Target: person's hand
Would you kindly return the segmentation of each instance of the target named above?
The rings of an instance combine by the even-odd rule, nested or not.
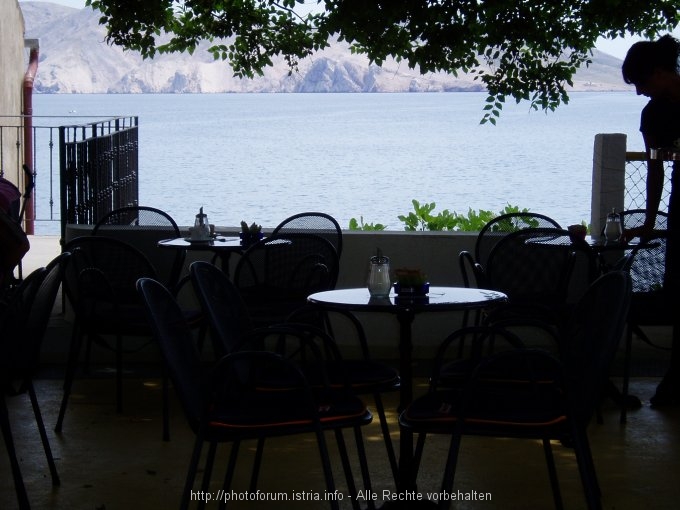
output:
[[[628,242],[634,238],[639,237],[641,241],[651,237],[653,233],[653,229],[644,225],[629,229],[624,229],[622,236],[621,241]]]

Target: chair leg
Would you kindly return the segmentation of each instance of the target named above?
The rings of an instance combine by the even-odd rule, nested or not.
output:
[[[250,492],[254,492],[256,491],[263,454],[265,439],[264,437],[260,437],[257,441],[256,451],[251,474],[250,488]]]
[[[398,479],[398,465],[392,440],[386,416],[382,399],[379,393],[374,393],[374,400],[376,405],[376,409],[379,417],[379,421],[387,452],[389,464],[395,481]]]
[[[420,463],[422,458],[422,454],[424,449],[426,437],[426,433],[419,433],[417,440],[413,459],[413,465],[414,473],[418,473],[420,467]]]
[[[327,494],[335,494],[335,487],[329,453],[323,430],[322,430],[319,424],[315,432],[323,469],[326,486]],[[330,505],[332,510],[339,510],[339,502],[334,498],[330,498]]]
[[[209,445],[205,466],[201,488],[202,493],[206,494],[209,490],[210,481],[212,474],[217,447],[217,443],[212,441]],[[204,509],[206,505],[205,498],[199,502],[199,509]]]
[[[82,342],[82,331],[77,321],[73,328],[71,342],[65,375],[63,390],[63,395],[55,428],[55,432],[60,433],[62,430],[63,422],[74,379],[80,353]]]
[[[460,431],[454,431],[451,436],[449,451],[447,458],[442,484],[442,494],[452,492],[455,476],[458,456],[460,449],[462,437]],[[438,506],[446,510],[451,506],[451,500],[443,497]]]
[[[169,378],[166,365],[164,361],[162,361],[162,402],[162,440],[166,442],[170,441],[170,434],[169,430],[170,424],[170,414],[169,409],[170,405],[169,388]]]
[[[50,471],[53,485],[58,487],[60,484],[60,480],[49,442],[36,394],[33,382],[28,380],[27,389],[33,410],[37,426],[43,446]]]
[[[233,475],[234,473],[240,445],[240,441],[235,441],[232,445],[228,464],[223,484],[223,488],[225,493],[229,492],[233,479]],[[226,499],[223,499],[218,506],[219,510],[223,510],[226,506]]]
[[[576,431],[573,435],[574,452],[576,456],[577,463],[586,499],[588,510],[602,510],[601,496],[601,492],[598,481],[587,436],[585,432]]]
[[[563,505],[557,472],[555,465],[553,452],[550,440],[545,437],[542,442],[551,486],[555,508],[558,510],[563,510]]]
[[[116,340],[116,405],[117,413],[121,414],[123,412],[122,405],[123,381],[123,372],[122,359],[123,355],[122,348],[122,337],[119,335],[117,335]]]
[[[340,429],[334,429],[334,431],[343,469],[345,476],[349,494],[351,499],[352,507],[355,510],[361,510],[357,496],[358,495],[352,472],[352,471],[342,430]]]
[[[361,427],[354,427],[355,440],[357,448],[357,452],[359,459],[364,488],[368,492],[372,491],[372,487],[365,448]],[[368,509],[371,510],[375,509],[375,502],[369,497],[368,504]]]
[[[10,425],[9,416],[4,395],[1,396],[0,415],[0,425],[4,439],[10,462],[12,473],[14,480],[15,490],[19,505],[20,510],[30,510],[30,505],[17,457]]]
[[[198,465],[200,460],[203,440],[199,433],[196,437],[194,447],[188,469],[180,507],[181,510],[188,510],[191,499],[191,494],[198,469]]]
[[[623,379],[621,394],[620,424],[623,424],[627,422],[627,410],[629,387],[630,370],[633,332],[631,326],[627,324],[626,329],[625,342],[626,342],[624,354]]]

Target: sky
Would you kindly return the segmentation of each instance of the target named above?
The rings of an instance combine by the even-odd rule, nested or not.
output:
[[[596,47],[600,50],[619,58],[623,59],[629,47],[635,42],[642,39],[639,37],[628,37],[624,38],[619,38],[612,40],[599,39]],[[83,8],[85,5],[85,0],[45,0],[55,3],[75,8]],[[677,29],[673,32],[676,37],[680,37],[680,29]]]

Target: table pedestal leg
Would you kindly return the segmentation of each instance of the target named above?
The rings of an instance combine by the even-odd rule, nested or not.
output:
[[[401,380],[399,410],[399,414],[409,405],[413,398],[412,346],[412,325],[415,314],[411,309],[406,309],[398,314],[400,329],[400,376]],[[401,430],[400,437],[399,478],[397,482],[397,488],[400,492],[416,490],[415,480],[413,450],[413,436],[411,432]]]

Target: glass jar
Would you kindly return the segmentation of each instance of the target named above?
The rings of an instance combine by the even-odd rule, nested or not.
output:
[[[623,233],[623,229],[620,215],[616,213],[614,209],[612,209],[612,212],[607,215],[605,227],[604,232],[605,240],[608,242],[614,242],[619,241]]]
[[[195,220],[194,227],[191,233],[192,240],[206,240],[210,238],[210,228],[207,216],[203,211],[202,206],[197,215],[196,214]]]
[[[376,297],[385,297],[389,295],[391,287],[390,268],[389,258],[381,255],[370,257],[368,284],[368,289],[371,296]]]

